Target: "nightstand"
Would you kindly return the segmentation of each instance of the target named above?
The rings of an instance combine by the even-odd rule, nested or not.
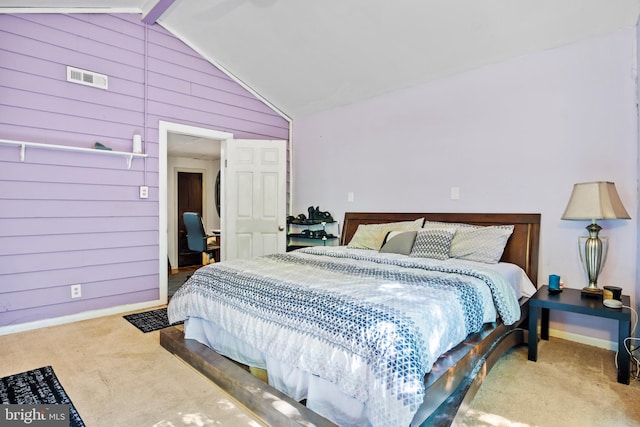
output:
[[[623,341],[630,335],[631,317],[631,312],[628,308],[616,309],[611,309],[604,306],[601,299],[582,297],[580,289],[572,289],[564,288],[562,292],[555,294],[550,294],[547,286],[543,286],[529,299],[528,350],[528,360],[537,361],[537,347],[538,341],[537,332],[538,316],[541,311],[541,339],[549,340],[549,310],[559,310],[618,320],[618,382],[628,384],[630,380],[630,358]],[[622,303],[626,306],[630,306],[630,299],[629,295],[622,295]]]

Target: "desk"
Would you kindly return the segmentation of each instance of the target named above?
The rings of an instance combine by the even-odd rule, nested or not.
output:
[[[541,339],[549,340],[549,310],[551,309],[577,313],[618,320],[618,382],[628,384],[630,379],[630,357],[624,345],[624,339],[630,335],[631,313],[628,308],[616,309],[611,309],[604,306],[600,298],[587,297],[581,296],[581,289],[570,289],[566,288],[558,294],[549,294],[547,286],[543,286],[529,299],[528,350],[528,360],[537,361],[537,328],[539,312],[541,310]],[[622,295],[622,303],[630,307],[630,296]]]
[[[220,262],[221,241],[221,237],[220,230],[212,230],[212,234],[207,236],[207,251],[213,254],[214,262]],[[208,258],[206,263],[203,261],[205,265],[211,261]]]

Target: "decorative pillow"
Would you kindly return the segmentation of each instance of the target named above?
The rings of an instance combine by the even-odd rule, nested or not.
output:
[[[424,222],[424,218],[419,218],[413,221],[406,221],[390,223],[376,224],[360,224],[351,240],[347,246],[351,248],[372,249],[379,250],[381,247],[385,237],[389,231],[405,231],[420,230]]]
[[[513,231],[514,225],[486,226],[479,226],[468,224],[427,221],[424,226],[425,229],[436,229],[446,227],[455,227],[456,232],[451,244],[449,256],[455,258],[494,264],[499,262],[507,242]]]
[[[418,231],[410,256],[417,257],[431,258],[441,260],[445,260],[449,258],[450,249],[452,241],[456,232],[456,228],[433,228],[431,229],[423,229]]]
[[[407,255],[411,253],[418,231],[414,230],[415,231],[391,231],[388,233],[380,250],[381,253],[393,253]]]

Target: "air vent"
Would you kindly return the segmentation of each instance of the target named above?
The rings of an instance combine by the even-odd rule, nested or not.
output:
[[[67,66],[67,81],[80,84],[94,87],[106,90],[108,89],[108,76],[85,70]]]

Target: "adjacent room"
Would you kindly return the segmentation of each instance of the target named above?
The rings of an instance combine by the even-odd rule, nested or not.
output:
[[[71,425],[445,425],[640,426],[640,386],[638,233],[640,0],[478,1],[467,0],[310,2],[285,0],[208,1],[164,0],[0,1],[0,403],[52,405]],[[53,400],[36,400],[25,382]]]

